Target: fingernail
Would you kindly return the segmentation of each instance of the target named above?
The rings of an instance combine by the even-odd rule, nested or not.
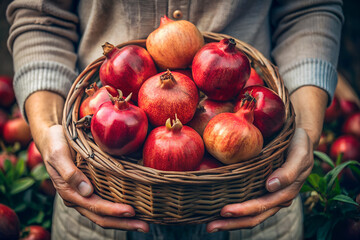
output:
[[[217,228],[213,229],[214,230],[210,231],[210,233],[214,233],[219,231],[219,229],[215,229]]]
[[[78,186],[79,193],[83,196],[86,197],[91,193],[91,189],[90,185],[89,185],[84,181],[82,181]]]
[[[268,182],[268,187],[267,187],[270,192],[274,192],[280,189],[281,185],[279,179],[277,178],[272,178],[274,179],[270,179]]]
[[[234,216],[230,213],[227,213],[223,214],[223,217],[230,217]]]
[[[142,229],[140,228],[136,230],[139,232],[144,233],[146,232]]]
[[[126,217],[133,217],[134,215],[130,213],[126,212],[121,216]]]

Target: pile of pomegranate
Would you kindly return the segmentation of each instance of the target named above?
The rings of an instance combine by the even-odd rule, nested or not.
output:
[[[152,32],[146,40],[146,49],[136,45],[127,45],[119,49],[108,42],[103,45],[105,59],[99,70],[100,83],[91,85],[86,91],[87,96],[80,105],[79,114],[79,123],[91,117],[91,124],[87,124],[87,130],[92,136],[95,143],[104,151],[113,156],[124,156],[141,151],[144,166],[167,171],[191,171],[208,169],[241,162],[259,155],[265,144],[275,137],[282,128],[285,121],[285,106],[278,94],[266,86],[261,76],[251,64],[247,56],[237,48],[235,40],[226,38],[218,42],[205,43],[204,38],[196,26],[186,20],[174,21],[165,16],[161,19],[159,28]]]

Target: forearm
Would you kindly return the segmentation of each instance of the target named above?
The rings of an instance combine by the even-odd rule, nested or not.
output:
[[[296,118],[296,126],[305,130],[309,136],[314,146],[317,146],[322,131],[323,125],[324,116],[328,100],[328,94],[323,90],[317,87],[313,86],[305,86],[298,89],[291,94],[290,98],[295,110]]]

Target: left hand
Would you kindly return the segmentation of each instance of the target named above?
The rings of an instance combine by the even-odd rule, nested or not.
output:
[[[295,91],[291,96],[291,100],[295,110],[297,128],[288,149],[285,163],[271,174],[266,182],[266,189],[270,192],[261,197],[240,203],[226,205],[222,208],[220,213],[225,219],[216,220],[207,224],[207,231],[211,232],[231,230],[247,228],[253,228],[271,216],[277,213],[281,208],[290,206],[293,200],[298,194],[302,186],[312,169],[314,161],[313,156],[313,149],[317,144],[321,134],[322,126],[327,100],[327,94],[321,89],[311,86],[305,86]],[[308,105],[304,103],[304,99],[310,102]]]

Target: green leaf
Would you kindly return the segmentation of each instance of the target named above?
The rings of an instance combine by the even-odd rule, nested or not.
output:
[[[313,191],[314,189],[305,182],[302,187],[300,192],[302,193],[309,192]]]
[[[0,171],[0,185],[4,185],[3,186],[7,185],[6,177],[2,171],[1,169]]]
[[[319,191],[319,182],[321,177],[317,174],[315,173],[313,173],[309,175],[307,179],[307,180],[309,184],[314,190]]]
[[[19,179],[14,182],[11,188],[10,193],[11,195],[15,195],[15,194],[19,193],[28,189],[35,183],[34,179],[27,177],[25,178]]]
[[[17,205],[12,209],[17,213],[21,212],[25,210],[27,206],[25,203],[22,203]]]
[[[321,193],[326,194],[327,190],[327,186],[326,181],[324,177],[321,177],[319,180],[319,189]]]
[[[357,161],[348,161],[346,162],[341,164],[337,166],[326,174],[325,177],[326,181],[327,181],[328,185],[327,187],[328,191],[331,190],[332,187],[338,175],[345,167],[353,165],[357,165],[360,166],[360,162],[359,164]]]
[[[343,157],[343,153],[341,152],[337,157],[336,162],[336,166],[340,165],[342,161]]]
[[[318,158],[324,162],[328,164],[333,168],[335,167],[334,163],[330,157],[326,154],[322,152],[318,151],[314,151],[314,156]]]
[[[330,234],[332,230],[333,222],[330,220],[327,221],[322,225],[318,228],[317,233],[317,240],[325,240],[329,239],[328,237]]]
[[[338,201],[350,204],[357,206],[359,206],[359,204],[354,201],[351,197],[341,194],[338,194],[340,195],[336,195],[334,198],[330,199],[333,200]]]
[[[48,179],[50,178],[48,173],[47,172],[47,171],[44,164],[38,164],[31,172],[31,176],[33,176],[35,180],[40,181],[44,181],[42,180]]]
[[[16,162],[15,171],[15,179],[19,178],[20,177],[24,174],[25,170],[25,161],[23,159],[19,159],[17,163]]]
[[[8,173],[13,167],[13,166],[10,160],[9,159],[5,159],[4,164],[4,169],[5,173]]]

